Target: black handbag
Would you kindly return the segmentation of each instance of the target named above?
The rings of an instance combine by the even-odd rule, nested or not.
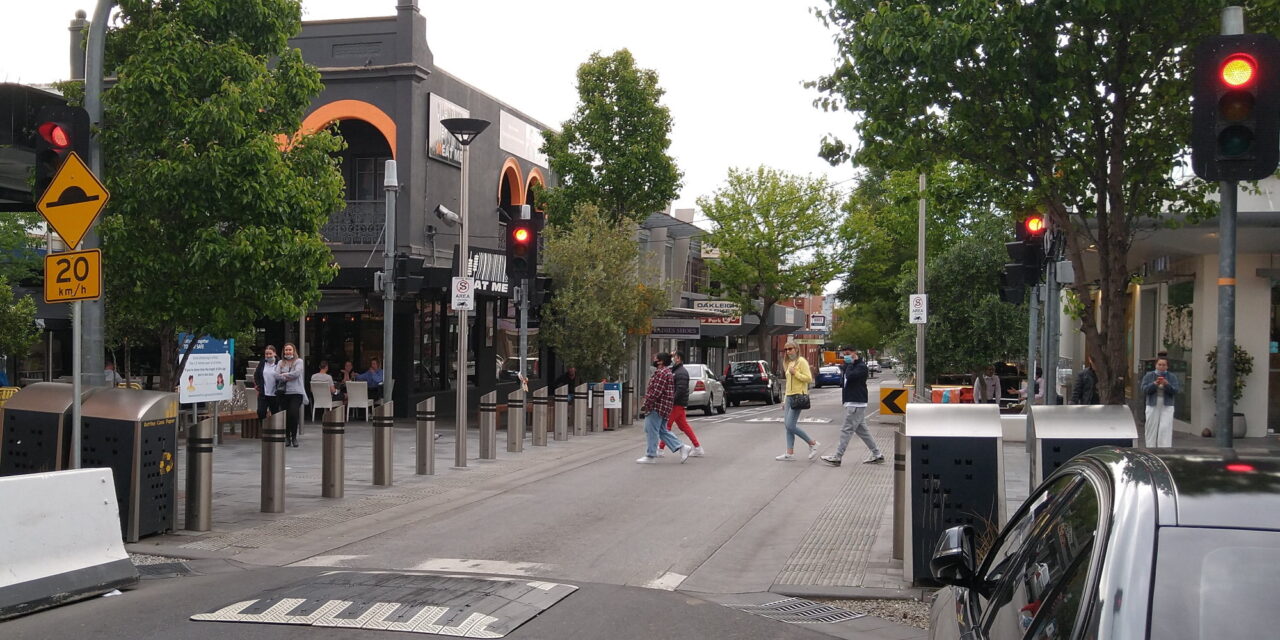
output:
[[[805,410],[811,408],[810,396],[806,393],[802,394],[794,394],[787,396],[789,400],[789,407],[794,410]]]

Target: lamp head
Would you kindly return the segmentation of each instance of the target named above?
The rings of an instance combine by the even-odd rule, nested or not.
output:
[[[434,211],[438,218],[447,225],[452,226],[458,225],[461,221],[461,217],[457,214],[443,205],[438,205]]]

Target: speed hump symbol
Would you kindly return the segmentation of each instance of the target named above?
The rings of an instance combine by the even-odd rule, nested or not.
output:
[[[54,253],[45,256],[44,297],[46,303],[56,303],[99,299],[102,292],[102,262],[100,249]]]

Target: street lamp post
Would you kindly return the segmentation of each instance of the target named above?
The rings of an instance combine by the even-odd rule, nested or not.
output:
[[[470,118],[450,118],[441,120],[442,124],[462,147],[459,240],[458,277],[469,278],[469,210],[468,205],[469,175],[469,144],[490,125],[489,121]],[[455,467],[463,468],[467,466],[467,373],[468,323],[466,310],[457,310],[458,334],[457,356]]]

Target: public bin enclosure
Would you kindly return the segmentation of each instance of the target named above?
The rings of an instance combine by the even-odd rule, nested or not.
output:
[[[971,525],[981,534],[988,527],[999,530],[1006,518],[1002,433],[998,406],[993,404],[945,404],[913,403],[907,406],[903,429],[907,450],[905,457],[905,488],[907,499],[898,502],[906,511],[904,522],[904,578],[914,583],[932,582],[929,565],[941,532],[954,526]]]
[[[174,528],[177,486],[174,470],[177,453],[177,394],[164,392],[107,388],[100,390],[84,402],[82,409],[82,467],[110,467],[114,479],[124,539],[135,543],[140,537],[169,531]]]
[[[0,439],[0,476],[6,476],[64,470],[69,468],[71,455],[73,387],[71,383],[39,382],[31,384],[15,393],[6,403],[4,409],[3,439]],[[90,388],[82,391],[82,400],[92,395],[101,388]]]
[[[1049,406],[1031,406],[1028,422],[1028,429],[1031,439],[1032,458],[1031,479],[1033,488],[1059,467],[1081,453],[1098,446],[1133,447],[1137,436],[1136,422],[1130,409],[1123,405],[1079,405]]]

